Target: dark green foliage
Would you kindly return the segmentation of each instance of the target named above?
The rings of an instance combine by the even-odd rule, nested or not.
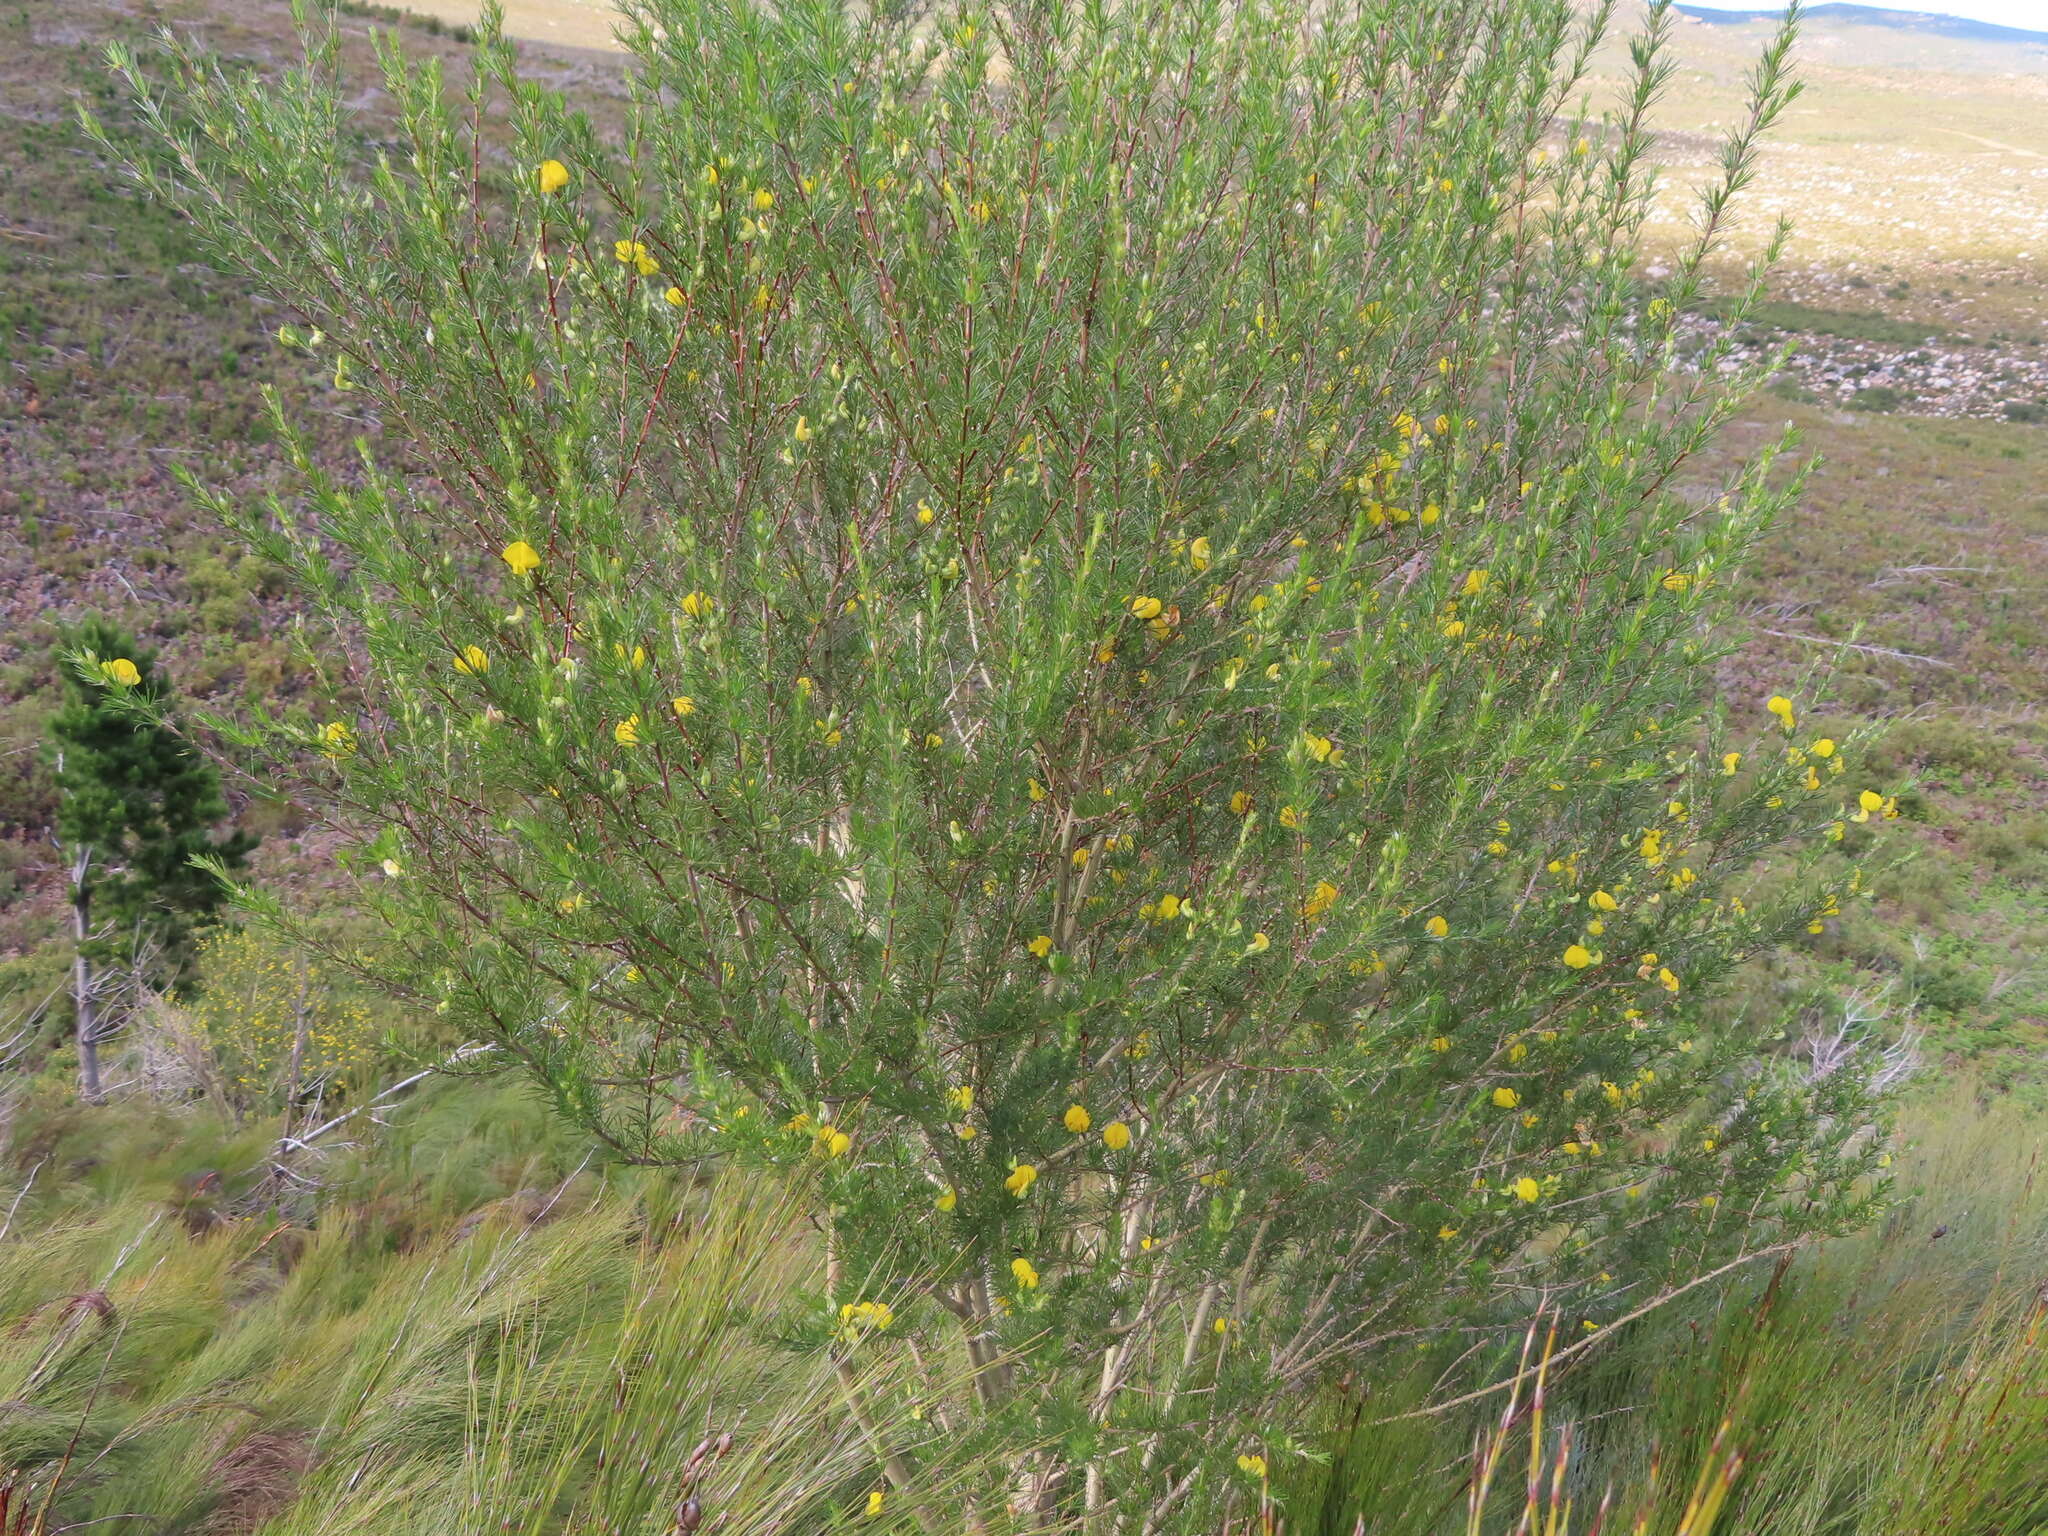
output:
[[[239,870],[256,840],[239,830],[216,837],[213,830],[228,814],[217,771],[157,716],[142,711],[164,710],[173,702],[170,684],[154,667],[154,656],[115,627],[96,618],[78,628],[66,649],[83,660],[65,668],[65,701],[50,723],[48,740],[60,796],[55,832],[76,867],[83,870],[82,894],[98,925],[88,943],[99,957],[132,954],[144,937],[158,945],[161,972],[173,977],[186,963],[194,924],[218,908],[224,890],[214,875],[193,865],[196,856]],[[131,662],[140,681],[124,685],[106,673],[122,659]]]

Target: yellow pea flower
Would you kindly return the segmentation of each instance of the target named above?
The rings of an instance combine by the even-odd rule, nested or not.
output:
[[[1731,751],[1724,754],[1722,758],[1722,775],[1732,777],[1738,770],[1742,756],[1741,752]]]
[[[1491,1096],[1493,1104],[1498,1108],[1512,1110],[1520,1105],[1520,1096],[1514,1088],[1502,1086],[1494,1089]]]
[[[1019,1257],[1012,1260],[1010,1268],[1017,1284],[1023,1289],[1036,1289],[1039,1283],[1039,1274],[1027,1258]]]
[[[619,722],[615,727],[613,733],[616,741],[622,745],[630,746],[639,744],[641,739],[639,734],[640,716],[635,714]]]
[[[1333,904],[1339,893],[1339,889],[1326,880],[1319,880],[1302,906],[1301,913],[1304,918],[1312,919],[1322,914]]]
[[[568,168],[559,160],[546,159],[537,168],[537,182],[541,195],[551,195],[566,186],[570,179]]]
[[[1429,917],[1425,924],[1425,930],[1430,936],[1440,939],[1448,936],[1449,928],[1447,920],[1439,915]]]
[[[793,436],[797,442],[802,443],[810,441],[813,435],[806,416],[800,414],[793,430]]]
[[[1533,1177],[1523,1176],[1515,1181],[1511,1187],[1512,1192],[1517,1199],[1525,1203],[1535,1203],[1540,1197],[1541,1187]]]
[[[1020,1162],[1005,1180],[1004,1187],[1007,1192],[1020,1199],[1025,1195],[1038,1176],[1038,1171],[1034,1165]]]
[[[1140,620],[1149,621],[1157,619],[1163,611],[1163,604],[1159,599],[1148,596],[1139,596],[1131,598],[1129,605],[1131,613]]]
[[[867,1503],[867,1514],[870,1519],[880,1516],[884,1507],[885,1495],[883,1489],[875,1489],[869,1493]]]
[[[709,594],[702,591],[692,591],[681,599],[680,607],[683,614],[690,619],[697,620],[709,617],[715,608],[715,599]]]
[[[1811,749],[1813,755],[1825,759],[1832,757],[1836,750],[1836,744],[1831,738],[1820,738],[1813,743]]]
[[[523,540],[515,540],[505,546],[501,552],[501,557],[515,575],[526,575],[538,568],[541,562],[540,556],[533,546]]]
[[[1657,974],[1657,980],[1662,987],[1669,992],[1675,993],[1680,990],[1680,981],[1669,968],[1660,968]]]
[[[473,644],[463,648],[456,656],[454,662],[455,669],[460,673],[467,675],[476,675],[487,671],[489,666],[489,658],[482,648]]]
[[[1765,709],[1779,719],[1783,729],[1789,733],[1795,728],[1796,720],[1792,704],[1785,696],[1773,695],[1766,701]]]
[[[136,687],[141,681],[140,671],[131,659],[123,657],[113,659],[100,663],[100,670],[110,681],[125,687]]]
[[[1490,580],[1490,573],[1485,569],[1476,568],[1468,571],[1461,588],[1462,595],[1470,596],[1477,595],[1485,590]]]
[[[1119,1119],[1105,1126],[1101,1134],[1103,1143],[1110,1151],[1121,1151],[1128,1147],[1131,1140],[1131,1132],[1129,1126]]]
[[[671,285],[664,291],[664,299],[670,306],[679,308],[684,306],[687,301],[687,295],[679,286]]]
[[[1584,969],[1594,964],[1594,956],[1584,946],[1574,943],[1565,948],[1562,957],[1562,963],[1573,969]]]
[[[1589,898],[1589,904],[1600,911],[1612,912],[1618,910],[1618,901],[1608,892],[1601,888],[1593,892]]]
[[[671,699],[671,706],[674,713],[680,718],[694,713],[696,709],[694,698],[687,695],[680,695]]]
[[[1268,1466],[1264,1457],[1254,1454],[1245,1454],[1237,1457],[1237,1464],[1240,1470],[1255,1479],[1264,1480],[1268,1475]]]
[[[1885,804],[1884,797],[1874,791],[1866,789],[1860,792],[1858,798],[1859,809],[1849,819],[1859,823],[1867,822],[1873,814],[1879,811]]]
[[[1067,1131],[1077,1135],[1086,1133],[1092,1122],[1088,1110],[1080,1104],[1072,1104],[1064,1113],[1062,1123]]]
[[[1264,953],[1270,946],[1270,936],[1263,931],[1255,931],[1246,947],[1246,954],[1257,954]]]
[[[753,207],[758,211],[765,212],[771,210],[775,202],[774,193],[765,187],[756,190],[752,198]]]
[[[953,1186],[947,1185],[939,1192],[934,1201],[935,1208],[941,1212],[949,1212],[956,1208],[957,1202],[957,1193]]]
[[[1030,941],[1026,947],[1032,955],[1040,959],[1046,958],[1050,953],[1053,947],[1053,942],[1048,935],[1041,934]]]

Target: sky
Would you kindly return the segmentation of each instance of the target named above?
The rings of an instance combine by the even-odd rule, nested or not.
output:
[[[2013,27],[2048,31],[2048,0],[1918,0],[1894,0],[1888,4],[1881,0],[1858,0],[1862,3],[1879,4],[1882,8],[1948,15]],[[1744,10],[1783,8],[1770,0],[1684,0],[1686,4],[1705,9]]]

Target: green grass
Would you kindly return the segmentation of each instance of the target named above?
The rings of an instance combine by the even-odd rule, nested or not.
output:
[[[950,1445],[922,1411],[951,1365],[888,1340],[850,1353],[858,1390],[892,1443],[918,1445],[924,1494],[866,1517],[877,1461],[817,1340],[822,1256],[788,1189],[727,1177],[680,1180],[602,1169],[518,1088],[460,1082],[438,1085],[399,1112],[395,1129],[315,1166],[326,1188],[317,1199],[254,1181],[275,1128],[134,1101],[85,1111],[53,1094],[14,1102],[3,1210],[34,1167],[0,1252],[0,1461],[51,1501],[51,1527],[138,1517],[162,1533],[260,1531],[267,1536],[664,1531],[686,1493],[733,1530],[917,1530],[919,1512],[956,1519],[955,1491],[1006,1476],[985,1447]],[[1881,1224],[1601,1333],[1587,1354],[1533,1382],[1442,1413],[1413,1412],[1458,1390],[1502,1387],[1520,1355],[1513,1339],[1471,1354],[1456,1340],[1381,1352],[1328,1387],[1320,1434],[1271,1440],[1277,1513],[1296,1536],[1446,1536],[1514,1530],[1530,1451],[1577,1503],[1576,1533],[1606,1487],[1657,1536],[1672,1536],[1697,1478],[1743,1458],[1716,1531],[1725,1536],[2032,1536],[2048,1503],[2048,1369],[2037,1288],[2048,1265],[2048,1199],[2027,1117],[2012,1101],[1959,1087],[1909,1114],[1894,1199]],[[1466,1509],[1475,1435],[1507,1456],[1475,1528]],[[731,1449],[684,1478],[694,1447],[730,1431]],[[228,1174],[223,1194],[194,1187],[208,1169]],[[1586,1335],[1570,1316],[1555,1319],[1563,1345]]]
[[[1558,1468],[1583,1517],[1609,1488],[1622,1515],[1648,1514],[1651,1530],[1672,1531],[1701,1477],[1718,1478],[1731,1450],[1742,1460],[1716,1531],[1725,1536],[2033,1536],[2048,1505],[2048,1318],[2038,1287],[2048,1256],[2048,1202],[2028,1121],[2013,1107],[1987,1107],[1969,1087],[1955,1088],[1911,1115],[1895,1203],[1879,1226],[1801,1255],[1779,1271],[1765,1265],[1694,1306],[1679,1305],[1614,1333],[1580,1366],[1550,1375],[1541,1406],[1548,1433],[1532,1431],[1530,1382],[1506,1436],[1524,1460],[1533,1434],[1547,1485]],[[1359,1520],[1375,1536],[1433,1536],[1463,1529],[1472,1437],[1497,1434],[1507,1394],[1499,1392],[1464,1416],[1403,1417],[1443,1367],[1428,1359],[1407,1376],[1355,1385],[1341,1405],[1332,1461],[1295,1468],[1296,1531],[1350,1536]],[[1506,1529],[1524,1502],[1521,1459],[1496,1481],[1488,1528]],[[1578,1336],[1579,1322],[1558,1318],[1562,1343]],[[1480,1385],[1504,1362],[1465,1372]]]
[[[1814,334],[1900,346],[1913,346],[1941,337],[1941,329],[1910,319],[1897,317],[1874,310],[1854,310],[1819,307],[1775,299],[1758,306],[1749,319],[1748,329],[1764,334]],[[1714,312],[1724,317],[1734,306],[1726,301],[1714,307]]]

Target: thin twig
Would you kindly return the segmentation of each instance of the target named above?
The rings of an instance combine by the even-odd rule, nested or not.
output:
[[[1832,646],[1862,653],[1921,663],[1953,671],[1954,664],[1931,657],[1894,649],[1768,629],[1759,629],[1762,634],[1813,644]]]

